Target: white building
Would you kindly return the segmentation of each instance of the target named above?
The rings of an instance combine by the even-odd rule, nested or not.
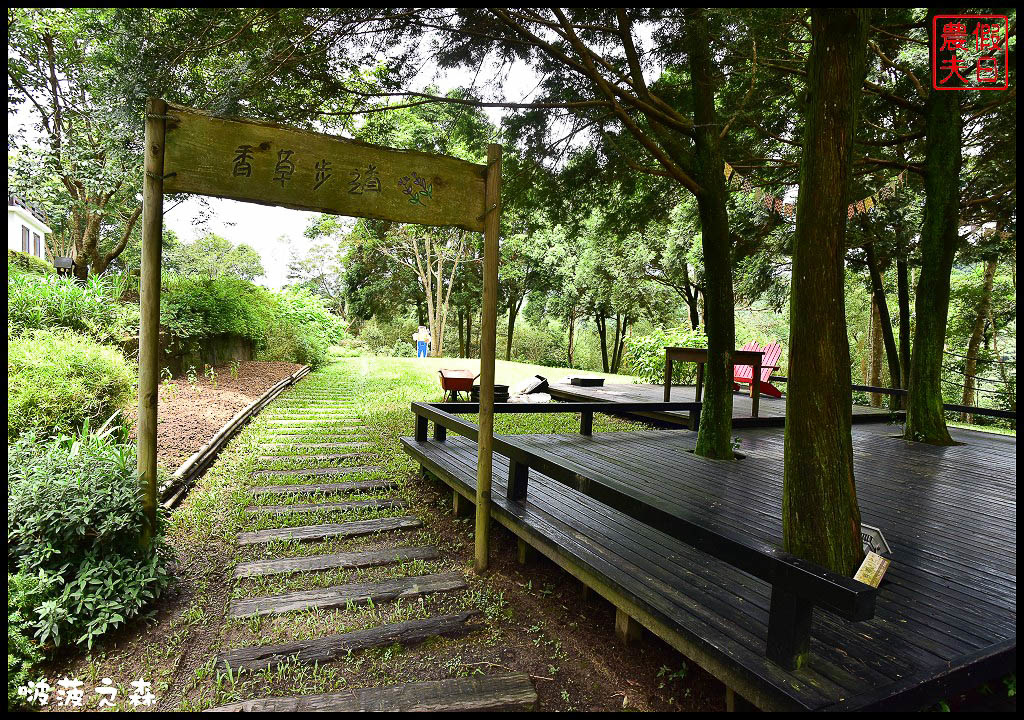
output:
[[[18,251],[46,260],[46,235],[53,232],[45,222],[45,217],[42,212],[32,207],[19,197],[9,194],[8,203],[8,249]]]

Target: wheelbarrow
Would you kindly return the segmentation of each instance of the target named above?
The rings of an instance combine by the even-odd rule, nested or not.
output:
[[[441,387],[444,392],[443,399],[444,402],[459,402],[459,393],[465,393],[468,400],[473,387],[473,383],[479,376],[479,374],[474,375],[471,370],[455,369],[439,369]]]

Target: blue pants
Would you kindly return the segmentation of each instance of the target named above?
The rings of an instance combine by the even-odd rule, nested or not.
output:
[[[417,341],[417,357],[422,358],[426,358],[428,353],[427,346],[427,341]]]

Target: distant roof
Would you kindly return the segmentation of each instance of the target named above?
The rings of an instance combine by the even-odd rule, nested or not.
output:
[[[20,207],[26,210],[43,223],[49,225],[48,219],[45,213],[42,209],[27,202],[18,195],[8,193],[8,205],[13,206]]]

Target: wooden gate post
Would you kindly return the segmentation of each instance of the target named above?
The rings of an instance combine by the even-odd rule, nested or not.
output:
[[[487,570],[488,562],[492,467],[496,333],[500,206],[501,202],[501,167],[502,147],[497,144],[489,144],[488,149],[485,195],[483,287],[480,353],[480,379],[477,488],[475,527],[475,572]]]
[[[139,395],[137,436],[138,478],[146,522],[142,537],[142,544],[148,548],[156,534],[157,512],[157,428],[159,361],[159,332],[163,195],[164,153],[167,105],[163,100],[151,98],[147,102],[145,125],[145,162],[140,290],[139,358]]]

